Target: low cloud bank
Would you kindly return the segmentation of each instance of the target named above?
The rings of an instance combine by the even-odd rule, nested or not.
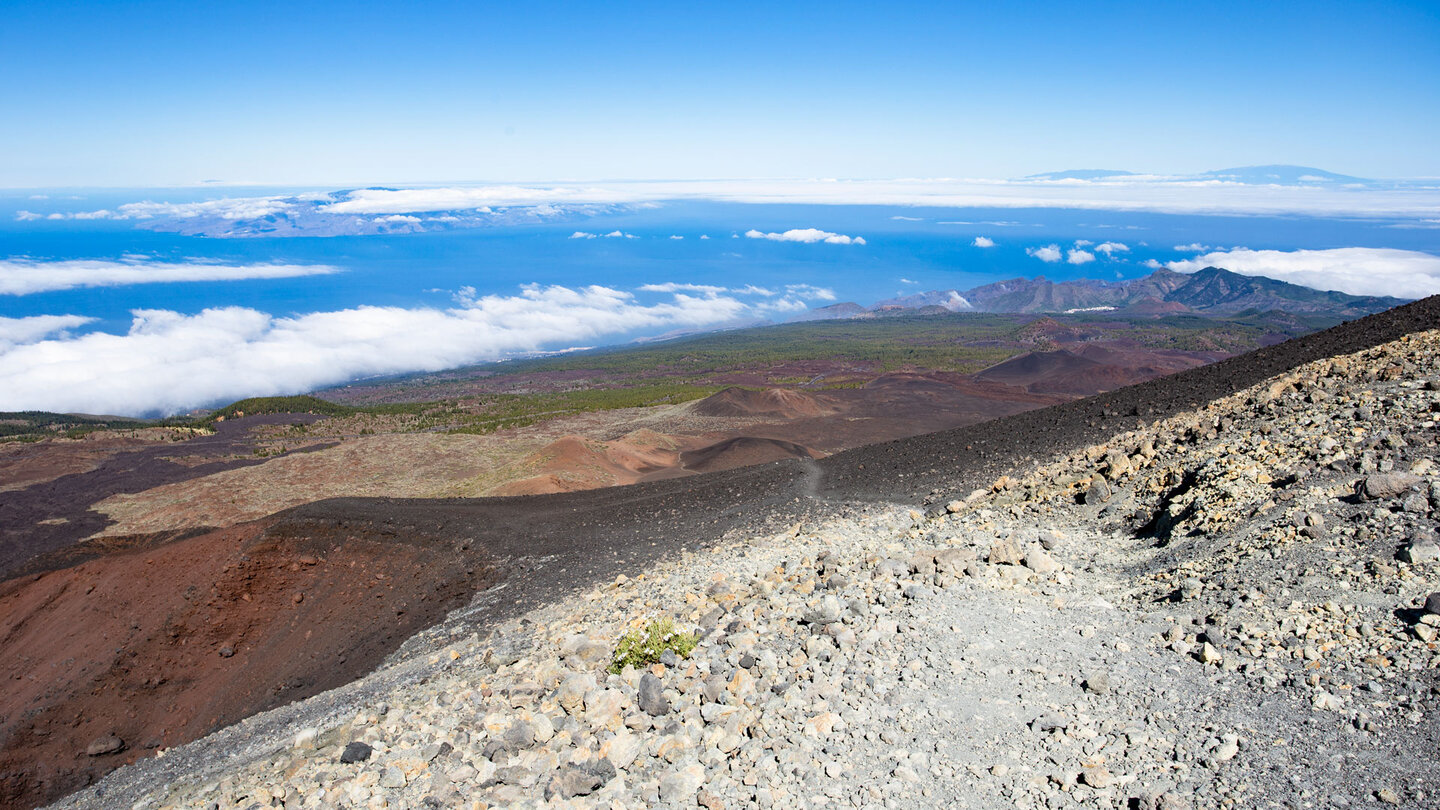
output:
[[[1247,214],[1372,215],[1432,222],[1440,200],[1440,183],[1420,182],[1388,186],[1339,184],[1321,186],[1257,184],[1217,179],[1131,176],[1093,180],[896,179],[892,180],[733,180],[614,182],[533,186],[508,185],[346,190],[285,196],[241,197],[182,203],[139,201],[94,211],[17,212],[19,220],[113,219],[145,221],[149,227],[197,228],[197,222],[241,223],[275,216],[285,220],[287,228],[236,232],[206,225],[206,233],[255,236],[333,229],[369,216],[462,213],[467,217],[430,216],[424,222],[470,227],[492,221],[511,222],[502,212],[523,209],[534,219],[587,212],[597,206],[649,205],[669,200],[702,200],[772,204],[834,204],[996,208],[1053,208],[1205,214]],[[892,220],[919,219],[897,214]]]
[[[1322,290],[1336,290],[1355,295],[1371,295],[1419,298],[1440,293],[1440,256],[1409,250],[1352,247],[1335,249],[1283,251],[1241,248],[1207,253],[1191,259],[1168,262],[1166,266],[1178,272],[1194,272],[1210,266],[1220,267],[1236,273],[1268,277]]]
[[[833,290],[796,283],[779,290],[750,287],[736,289],[684,284],[653,284],[641,291],[668,296],[661,301],[641,302],[634,293],[601,286],[579,288],[527,286],[517,295],[476,295],[473,290],[455,294],[456,306],[445,308],[366,307],[282,317],[243,307],[219,307],[189,315],[167,310],[134,310],[130,328],[124,335],[99,332],[71,335],[64,331],[87,324],[92,319],[71,315],[0,319],[0,410],[41,410],[142,415],[177,412],[251,396],[293,394],[369,376],[442,369],[641,331],[712,328],[765,314],[804,310],[807,300],[834,300]],[[746,302],[736,295],[760,296]]]
[[[142,260],[127,261],[77,260],[44,261],[25,258],[0,259],[0,295],[20,295],[85,287],[105,287],[147,283],[186,282],[284,278],[336,273],[340,269],[327,265],[303,265],[269,264],[232,265],[197,262],[177,263]]]

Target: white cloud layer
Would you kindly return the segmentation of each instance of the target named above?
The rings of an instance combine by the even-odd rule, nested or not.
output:
[[[785,287],[786,293],[801,299],[807,300],[834,301],[837,297],[835,292],[831,289],[805,284],[790,284]]]
[[[1211,179],[1134,176],[1087,181],[1006,180],[939,178],[935,179],[618,182],[535,187],[505,186],[354,191],[344,200],[329,206],[333,213],[406,213],[495,206],[640,202],[685,199],[765,203],[854,204],[954,207],[1047,207],[1185,213],[1278,213],[1415,215],[1431,218],[1440,206],[1440,188],[1426,187],[1400,189],[1258,185]]]
[[[1095,261],[1095,255],[1091,252],[1079,249],[1072,249],[1068,251],[1066,261],[1072,265],[1080,265]]]
[[[14,318],[0,316],[0,352],[14,345],[34,342],[46,337],[85,325],[97,319],[89,317],[74,315],[42,315],[28,317]]]
[[[774,241],[806,243],[810,244],[823,242],[828,244],[847,245],[866,245],[866,240],[861,237],[853,237],[813,228],[793,229],[780,233],[768,233],[753,229],[747,231],[744,236],[754,239],[764,239]]]
[[[976,236],[972,242],[972,246],[983,248],[987,248],[994,247],[996,243],[993,239],[983,236]]]
[[[668,300],[653,304],[639,303],[631,293],[600,286],[580,288],[527,286],[519,295],[467,297],[463,305],[448,309],[368,307],[281,317],[242,307],[211,308],[193,315],[163,310],[136,310],[127,334],[94,333],[34,339],[80,323],[71,316],[53,316],[62,320],[9,319],[0,327],[28,342],[0,349],[0,410],[32,409],[124,414],[170,413],[250,396],[291,394],[367,376],[443,369],[643,329],[705,328],[732,322],[753,309],[733,296],[673,294]]]
[[[79,260],[42,261],[26,258],[0,259],[0,295],[20,295],[85,287],[105,287],[149,283],[214,281],[252,279],[272,279],[336,273],[340,269],[326,265],[297,265],[275,264],[230,265],[199,262],[159,262],[137,257],[125,261]]]
[[[833,204],[994,208],[1052,208],[1179,213],[1253,214],[1368,215],[1434,220],[1434,211],[1440,208],[1440,186],[1429,184],[1405,187],[1291,186],[1252,184],[1216,179],[1134,176],[1085,181],[963,179],[825,180],[745,180],[617,182],[531,186],[505,185],[429,188],[352,190],[333,198],[325,194],[231,198],[190,203],[136,202],[98,211],[39,214],[26,211],[16,213],[20,220],[93,218],[148,220],[209,218],[246,220],[292,212],[312,202],[320,213],[336,216],[410,214],[453,211],[478,211],[522,207],[541,213],[570,206],[600,204],[646,204],[669,200],[705,200],[758,203]]]
[[[1025,249],[1027,254],[1048,263],[1055,263],[1060,261],[1062,257],[1061,249],[1055,244],[1045,246]]]
[[[639,287],[639,291],[663,293],[690,292],[713,296],[725,293],[748,295],[773,296],[777,294],[772,290],[754,285],[736,288],[722,286],[672,282],[646,284]]]
[[[1376,295],[1417,298],[1440,293],[1440,256],[1422,252],[1394,249],[1352,247],[1335,249],[1283,251],[1240,248],[1207,253],[1192,259],[1168,262],[1167,267],[1178,272],[1193,272],[1211,266],[1220,267],[1240,274],[1264,276],[1322,290],[1335,290],[1356,295]]]

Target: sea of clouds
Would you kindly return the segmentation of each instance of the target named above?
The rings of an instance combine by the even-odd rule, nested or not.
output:
[[[736,289],[662,282],[632,292],[606,287],[525,286],[516,295],[480,295],[468,288],[455,292],[453,306],[438,308],[364,307],[283,317],[244,307],[214,307],[192,315],[157,309],[135,310],[126,333],[75,332],[93,319],[77,315],[49,315],[0,319],[0,410],[35,410],[130,415],[169,414],[246,397],[291,394],[371,376],[438,370],[622,336],[643,330],[690,331],[743,323],[775,313],[805,310],[808,301],[833,301],[834,291],[807,285]]]

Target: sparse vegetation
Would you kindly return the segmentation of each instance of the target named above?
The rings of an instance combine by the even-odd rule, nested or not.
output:
[[[811,322],[719,332],[644,345],[482,365],[433,374],[415,375],[328,393],[349,402],[338,402],[311,395],[247,398],[200,417],[151,421],[32,412],[0,413],[0,442],[82,437],[92,431],[164,426],[211,429],[219,420],[266,414],[307,413],[330,418],[320,425],[293,423],[262,431],[263,440],[323,440],[328,437],[433,431],[483,435],[581,413],[679,403],[702,398],[739,381],[825,390],[861,387],[881,374],[903,370],[973,373],[1027,351],[1055,348],[1046,332],[1050,325],[1067,330],[1080,340],[1128,340],[1152,349],[1233,353],[1257,347],[1269,336],[1292,336],[1331,324],[1324,319],[1247,311],[1228,319],[1181,315],[1157,319],[1112,317],[1102,313],[1045,316],[992,313],[970,313]]]
[[[17,412],[0,412],[0,442],[32,442],[51,437],[77,439],[97,430],[116,429],[137,429],[171,424],[162,422],[148,422],[134,419],[95,417],[37,411],[21,411]]]
[[[693,632],[683,633],[675,630],[673,620],[662,618],[651,622],[642,630],[633,630],[625,634],[618,643],[609,668],[610,672],[618,674],[627,666],[639,669],[658,662],[665,651],[672,650],[681,658],[688,657],[698,643],[698,636]]]

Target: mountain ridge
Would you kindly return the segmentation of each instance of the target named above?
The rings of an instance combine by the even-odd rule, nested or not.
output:
[[[1405,304],[1407,299],[1384,296],[1359,296],[1332,290],[1319,290],[1263,276],[1241,274],[1211,265],[1193,273],[1180,273],[1163,267],[1142,278],[1118,281],[1085,278],[1058,282],[1042,276],[1008,279],[965,290],[933,290],[876,302],[868,308],[846,302],[810,312],[807,320],[823,319],[820,313],[839,318],[869,317],[899,308],[916,309],[938,306],[953,312],[1030,313],[1066,313],[1113,310],[1125,314],[1159,316],[1184,313],[1212,316],[1232,316],[1252,310],[1259,312],[1278,310],[1292,314],[1325,315],[1347,320]]]

